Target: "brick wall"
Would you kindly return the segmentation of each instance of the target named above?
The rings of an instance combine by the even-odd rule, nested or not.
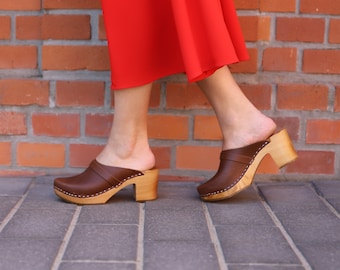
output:
[[[0,176],[23,175],[60,174],[78,172],[97,154],[105,143],[110,127],[114,105],[110,89],[108,57],[99,0],[0,0]],[[276,120],[279,126],[287,128],[301,157],[282,171],[278,171],[269,157],[261,164],[259,179],[340,179],[340,2],[332,0],[235,0],[251,57],[250,61],[232,66],[232,70],[245,93],[257,107]],[[155,83],[150,104],[149,131],[151,142],[164,178],[176,180],[201,180],[213,173],[217,166],[221,135],[214,115],[206,99],[195,85],[186,85],[184,76],[176,75],[161,80]]]

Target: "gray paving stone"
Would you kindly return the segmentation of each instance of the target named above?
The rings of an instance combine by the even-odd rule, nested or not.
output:
[[[51,269],[52,264],[55,257],[58,251],[61,242],[60,240],[50,239],[46,240],[42,239],[41,240],[35,239],[22,239],[4,238],[0,238],[0,269],[7,270],[32,270],[30,269],[39,270],[44,270]]]
[[[207,206],[212,219],[214,225],[245,225],[249,224],[256,225],[268,225],[273,224],[272,220],[264,208],[261,202],[260,198],[254,189],[250,188],[239,194],[233,198],[226,200],[214,203],[208,203]]]
[[[340,270],[340,241],[335,241],[333,242],[326,242],[312,243],[307,245],[303,245],[297,244],[298,248],[302,251],[303,254],[307,255],[308,261],[313,269],[317,269],[324,270],[324,269],[331,270]]]
[[[313,183],[318,191],[337,211],[339,214],[340,212],[340,181],[314,181]]]
[[[32,181],[30,178],[0,178],[0,195],[13,195],[15,196],[19,195],[19,196],[24,194],[27,190]]]
[[[13,238],[33,238],[37,239],[56,238],[62,239],[64,236],[71,220],[74,211],[67,209],[62,209],[58,210],[54,209],[19,209],[12,219],[8,223],[0,235],[0,237]]]
[[[309,243],[329,241],[339,241],[340,245],[340,221],[326,209],[324,212],[318,212],[310,213],[306,212],[282,213],[277,212],[277,215],[288,232],[295,242],[300,243]]]
[[[161,210],[170,209],[181,209],[188,208],[192,210],[201,210],[201,202],[198,196],[196,189],[197,184],[193,183],[180,183],[163,182],[159,183],[158,196],[158,200],[146,202],[146,210],[155,209],[163,209]]]
[[[219,269],[217,256],[211,240],[202,205],[206,204],[216,230],[229,270],[304,270],[299,260],[265,209],[255,189],[250,188],[229,200],[213,203],[203,203],[199,200],[196,189],[197,183],[161,182],[159,186],[159,199],[142,204],[134,202],[132,186],[120,192],[104,205],[82,206],[79,218],[66,248],[59,270],[115,269],[126,270],[136,269],[138,241],[139,209],[144,206],[145,214],[144,239],[144,270],[163,269],[189,270],[194,269],[215,270]],[[18,210],[0,234],[0,269],[8,270],[17,269],[50,269],[64,238],[77,206],[63,202],[53,194],[53,177],[38,177],[34,179],[22,178],[0,179],[0,223],[25,194],[25,199]],[[265,199],[313,270],[340,269],[340,232],[339,217],[320,196],[324,197],[339,212],[340,181],[315,181],[307,182],[256,183]]]
[[[9,214],[12,209],[16,204],[19,201],[20,197],[8,196],[0,196],[0,224],[1,224],[4,218]]]
[[[139,224],[139,203],[133,201],[119,200],[115,200],[115,202],[111,202],[107,204],[103,205],[95,205],[83,206],[78,222],[78,224]]]
[[[72,236],[64,257],[65,260],[105,260],[136,261],[137,247],[138,227],[135,225],[77,225]]]
[[[119,263],[99,262],[95,263],[79,262],[63,262],[58,269],[59,270],[134,270],[136,269],[136,265],[131,263],[130,264],[126,263]]]
[[[74,204],[66,203],[60,199],[56,196],[53,190],[53,185],[43,183],[35,182],[33,186],[28,193],[26,198],[21,207],[23,209],[73,209],[73,210],[77,207]]]
[[[171,240],[176,241],[180,240],[209,241],[209,234],[204,215],[203,211],[193,211],[189,209],[185,208],[181,210],[164,209],[166,210],[150,210],[146,212],[145,217],[145,230],[144,228],[145,236],[145,240]]]
[[[222,226],[217,226],[216,229],[227,263],[244,263],[285,264],[299,264],[300,262],[277,227],[261,225],[226,225]]]
[[[210,270],[219,269],[218,262],[214,248],[211,243],[204,241],[146,241],[144,251],[145,258],[144,259],[144,270],[172,270],[176,269],[181,270]]]
[[[276,206],[279,206],[281,211],[286,211],[288,212],[293,210],[306,211],[323,211],[325,208],[325,206],[321,200],[319,200],[313,189],[309,183],[282,183],[277,184],[267,184],[259,185],[259,189],[265,197],[270,206],[272,206],[276,212]]]
[[[340,265],[340,256],[334,256],[334,249],[337,250],[340,245],[340,221],[320,199],[307,183],[305,186],[299,186],[295,192],[292,186],[281,186],[261,187],[262,192],[267,199],[273,210],[306,259],[314,266],[313,269],[329,269],[327,264]],[[300,198],[293,198],[293,202],[281,203],[277,202],[277,197],[283,197],[288,191],[300,194]],[[318,268],[323,264],[325,268]],[[287,207],[290,203],[290,209]],[[273,196],[274,192],[277,196]],[[308,204],[308,207],[303,206]]]
[[[229,265],[228,269],[231,270],[302,270],[306,269],[302,266],[296,265],[276,265],[270,264],[268,265],[262,264],[258,265]]]

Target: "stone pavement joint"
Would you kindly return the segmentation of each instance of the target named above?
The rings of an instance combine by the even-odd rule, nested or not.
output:
[[[340,269],[340,181],[272,182],[256,182],[253,186],[231,199],[219,202],[209,203],[200,201],[196,191],[197,183],[177,182],[161,182],[159,186],[159,199],[139,204],[133,200],[133,190],[131,186],[120,192],[104,205],[79,206],[63,202],[54,195],[51,177],[31,178],[0,178],[0,269],[9,270],[15,269],[32,270],[93,270],[133,270],[199,270],[265,270]]]
[[[257,187],[254,188],[256,188],[258,193],[260,194],[263,199],[262,203],[269,215],[272,219],[274,223],[279,229],[286,240],[287,242],[295,253],[296,255],[299,259],[305,269],[311,270],[312,269],[306,259],[300,251],[296,246],[293,240],[285,229],[284,227],[273,211],[265,200],[265,198],[262,193],[261,193]]]
[[[208,210],[207,206],[204,204],[203,203],[203,207],[206,219],[209,232],[211,240],[215,248],[215,250],[217,257],[218,262],[220,270],[228,270],[225,258],[223,254],[223,251],[220,243],[218,237],[216,230]]]

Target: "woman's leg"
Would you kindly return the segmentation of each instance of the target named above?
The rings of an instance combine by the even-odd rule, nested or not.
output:
[[[155,158],[149,147],[147,132],[147,116],[148,106],[151,89],[151,84],[149,84],[139,87],[116,91],[114,94],[115,98],[115,113],[110,135],[107,143],[102,151],[95,160],[90,163],[88,168],[80,174],[74,176],[63,178],[57,178],[54,182],[54,189],[57,196],[69,202],[80,204],[100,204],[106,202],[120,190],[129,185],[134,185],[134,193],[136,201],[144,201],[157,199],[158,170],[153,168],[155,164]]]
[[[209,77],[197,83],[198,84],[209,100],[217,116],[223,137],[223,144],[222,149],[224,150],[242,147],[268,138],[275,131],[276,127],[275,123],[269,118],[260,112],[245,96],[235,81],[232,75],[227,67],[222,67]]]
[[[104,165],[128,168],[143,171],[153,168],[155,164],[155,158],[149,147],[147,132],[147,117],[148,107],[152,84],[148,84],[143,86],[121,90],[116,90],[114,93],[115,109],[114,114],[114,118],[107,144],[97,158],[98,162]]]
[[[276,128],[276,124],[269,118],[256,109],[244,95],[234,80],[228,68],[224,67],[218,70],[211,76],[199,82],[199,84],[211,103],[216,113],[223,135],[223,150],[220,156],[220,165],[216,174],[209,180],[198,187],[198,191],[202,199],[208,201],[223,200],[235,195],[251,185],[253,178],[260,163],[267,154],[270,154],[278,166],[281,167],[296,159],[297,155],[286,131],[283,130],[272,136]]]

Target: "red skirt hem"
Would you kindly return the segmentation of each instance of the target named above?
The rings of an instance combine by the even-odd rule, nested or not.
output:
[[[129,4],[129,1],[102,0],[102,4],[110,57],[112,89],[115,90],[140,86],[173,74],[185,73],[189,82],[194,82],[208,77],[220,67],[245,60],[249,58],[238,20],[234,5],[232,0],[164,0],[160,1],[144,0],[139,0]]]

